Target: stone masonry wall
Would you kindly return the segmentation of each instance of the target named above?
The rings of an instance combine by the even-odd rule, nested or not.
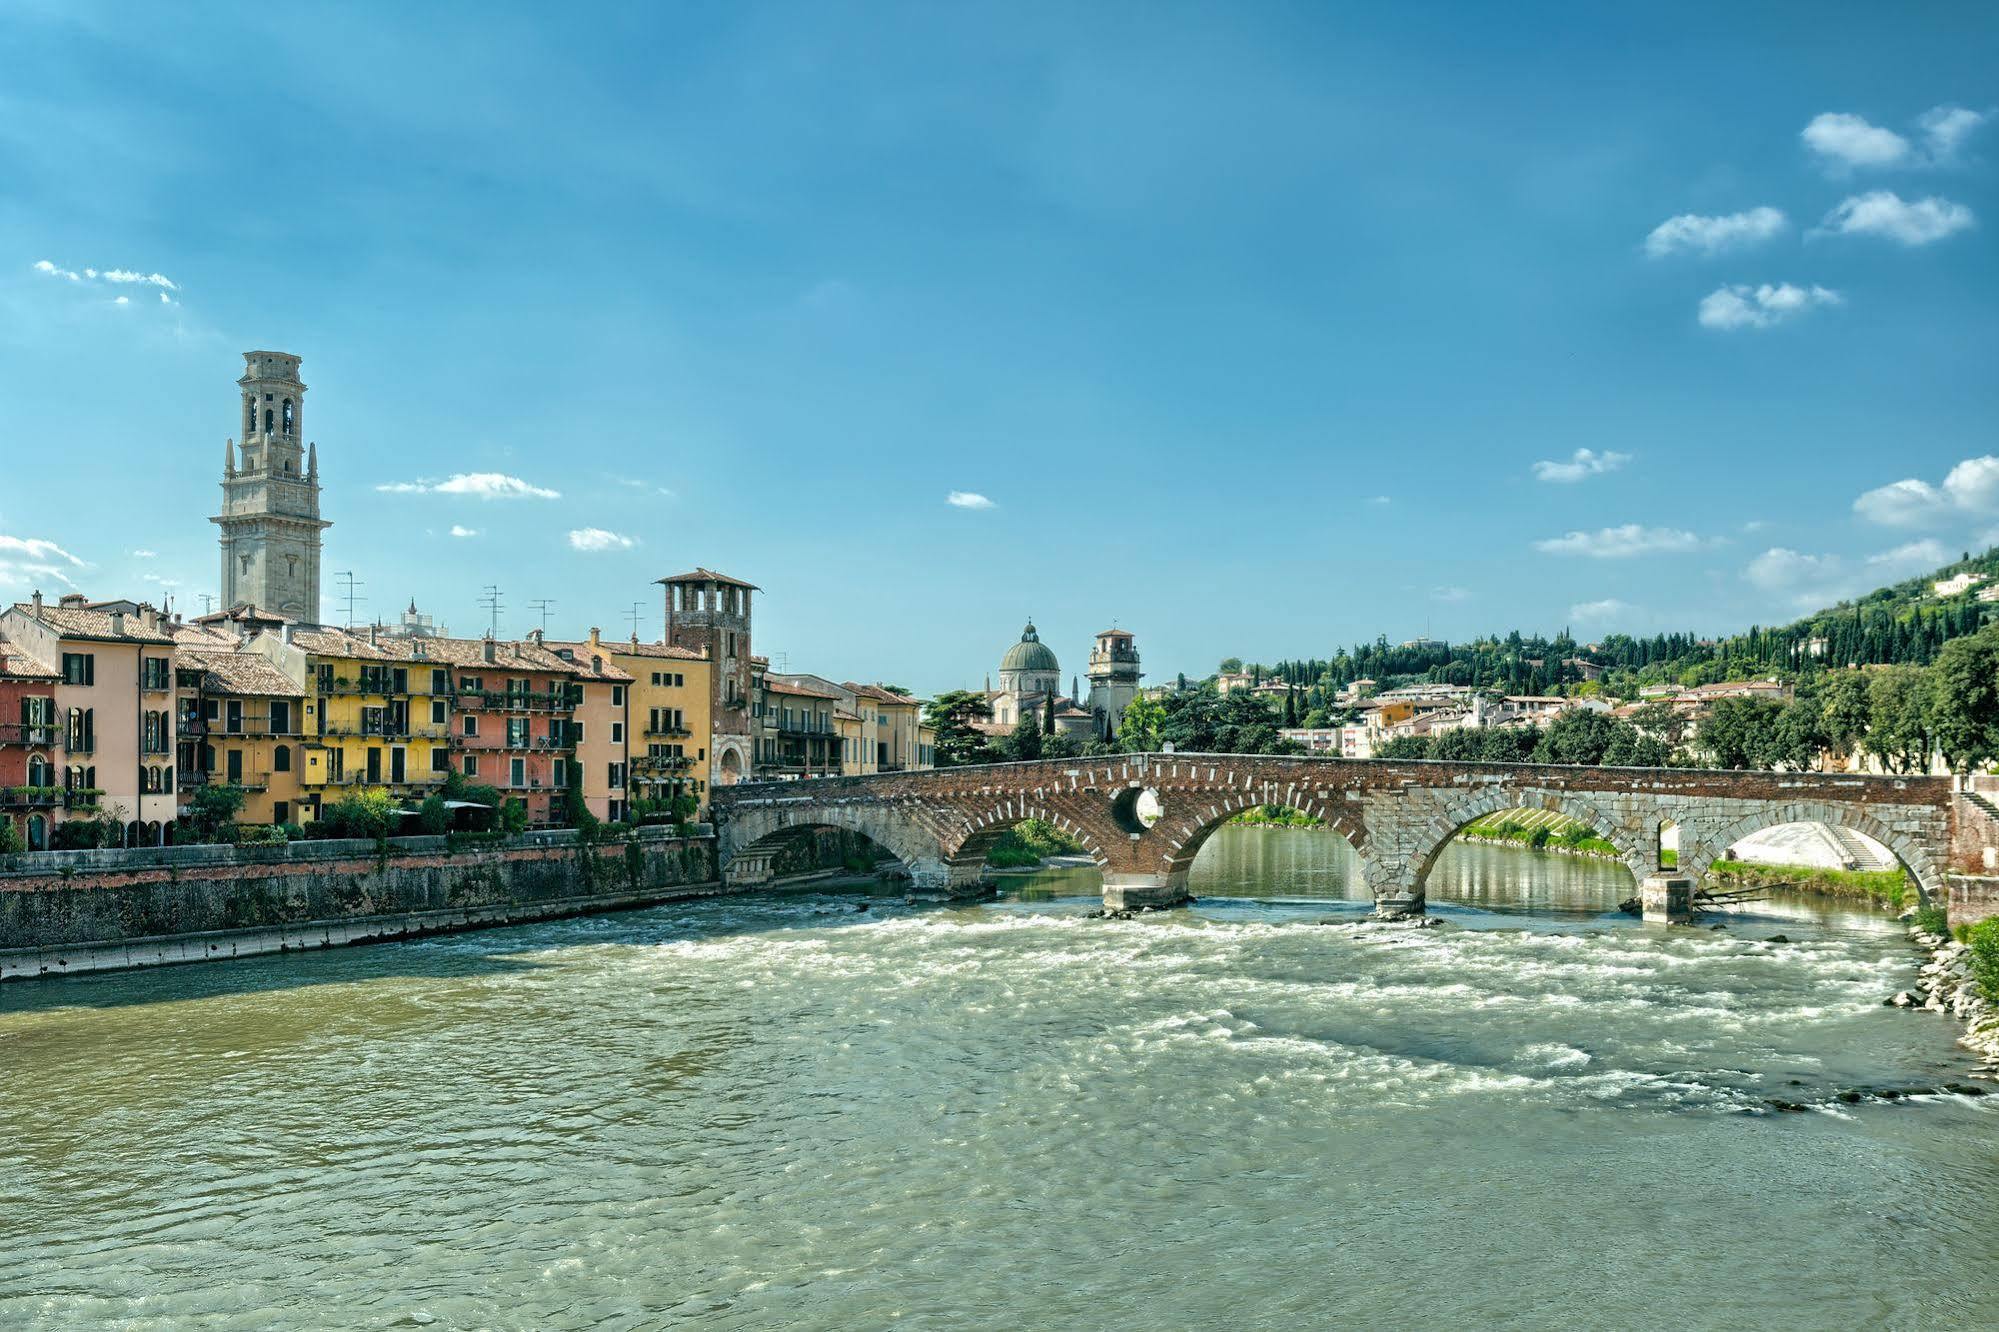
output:
[[[435,847],[289,861],[281,848],[203,848],[205,863],[52,871],[44,866],[0,871],[0,979],[214,956],[231,956],[413,935],[637,905],[714,887],[718,876],[713,838],[647,837],[634,842],[599,845],[520,845],[449,851],[441,839],[421,839]]]

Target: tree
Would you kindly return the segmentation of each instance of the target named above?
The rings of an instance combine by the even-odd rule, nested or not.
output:
[[[16,852],[22,850],[22,839],[11,817],[0,816],[0,855]]]
[[[378,787],[346,794],[325,808],[320,821],[330,836],[337,838],[364,838],[378,840],[388,837],[394,826],[394,805],[387,791]]]
[[[1162,743],[1161,731],[1167,720],[1165,707],[1160,703],[1142,693],[1133,697],[1124,710],[1118,729],[1118,736],[1121,748],[1127,752],[1150,752],[1159,749]]]
[[[1620,725],[1605,713],[1583,708],[1572,708],[1558,714],[1550,724],[1535,752],[1535,761],[1562,764],[1594,765],[1603,763]]]
[[[1868,676],[1858,671],[1843,670],[1828,674],[1820,687],[1821,713],[1829,748],[1843,760],[1859,747],[1870,722],[1871,704]]]
[[[1374,751],[1374,757],[1389,760],[1421,760],[1431,757],[1432,742],[1428,737],[1413,735],[1403,735],[1391,738]]]
[[[1783,705],[1775,725],[1772,747],[1766,756],[1773,765],[1796,771],[1806,771],[1815,767],[1819,757],[1831,746],[1821,701],[1814,695],[1800,695]]]
[[[224,783],[213,783],[197,788],[188,800],[187,811],[180,819],[176,835],[188,842],[214,843],[232,840],[231,833],[245,800],[246,792],[241,786]]]
[[[1733,698],[1714,701],[1701,718],[1695,741],[1715,767],[1735,769],[1766,768],[1773,766],[1778,751],[1777,726],[1783,705],[1769,699]]]
[[[994,762],[995,757],[991,743],[979,725],[991,721],[991,706],[982,692],[959,690],[940,694],[925,705],[925,722],[935,730],[935,753],[938,767],[947,767]]]
[[[1988,628],[1973,635],[1946,642],[1930,669],[1932,726],[1934,742],[1952,771],[1962,773],[1999,755],[1999,630]]]
[[[1058,731],[1043,738],[1041,752],[1041,757],[1045,759],[1062,759],[1080,757],[1084,752],[1084,744],[1075,734],[1065,731]]]
[[[1294,728],[1298,726],[1299,718],[1296,693],[1295,689],[1286,688],[1283,724],[1285,728]]]
[[[1635,726],[1627,723],[1617,722],[1611,739],[1605,750],[1602,763],[1612,766],[1637,767],[1662,767],[1667,765],[1672,755],[1671,747],[1659,737],[1645,733]]]
[[[1243,668],[1242,660],[1238,657],[1231,656],[1223,659],[1219,664],[1218,670],[1222,673],[1231,674],[1240,673]]]
[[[418,828],[422,834],[431,836],[442,835],[450,830],[450,813],[441,794],[432,791],[420,804],[418,815]]]
[[[524,802],[517,798],[506,797],[499,808],[499,823],[501,830],[509,834],[518,834],[526,830],[529,819],[528,812]]]
[[[1885,665],[1869,672],[1870,721],[1863,745],[1894,773],[1918,772],[1927,767],[1933,746],[1930,724],[1930,692],[1925,668],[1911,665]]]
[[[1056,729],[1056,715],[1055,696],[1052,689],[1045,698],[1041,729],[1044,735],[1049,735],[1054,733]]]
[[[1461,727],[1445,731],[1434,737],[1428,756],[1442,760],[1465,761],[1478,761],[1483,755],[1483,733],[1479,730]]]
[[[1028,761],[1042,757],[1042,743],[1043,735],[1038,718],[1031,713],[1025,713],[1020,719],[1009,736],[1005,746],[1005,758],[1014,761]]]

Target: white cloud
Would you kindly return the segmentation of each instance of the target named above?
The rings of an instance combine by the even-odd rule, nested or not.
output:
[[[469,496],[484,500],[529,498],[546,499],[560,499],[560,491],[536,486],[520,478],[500,473],[483,472],[455,475],[443,481],[420,480],[412,482],[381,483],[374,488],[382,493],[437,494]]]
[[[1615,598],[1607,598],[1598,600],[1573,604],[1569,610],[1570,618],[1579,621],[1602,620],[1625,614],[1631,610],[1630,604]]]
[[[1940,164],[1954,161],[1964,138],[1992,117],[1990,112],[1980,113],[1961,107],[1940,105],[1925,113],[1917,121],[1928,142],[1932,158]]]
[[[151,559],[157,557],[157,552],[147,549],[135,549],[130,552],[131,557],[137,559]]]
[[[1625,558],[1651,554],[1681,553],[1698,549],[1702,544],[1701,539],[1691,532],[1667,528],[1648,528],[1634,523],[1592,532],[1572,531],[1561,537],[1535,541],[1535,548],[1543,553],[1586,556],[1592,558]]]
[[[100,270],[88,266],[80,272],[63,268],[46,259],[35,261],[32,267],[35,271],[72,282],[97,281],[118,285],[142,284],[162,288],[161,296],[165,301],[167,291],[178,291],[179,287],[173,280],[157,272],[146,273],[123,269]]]
[[[1587,448],[1578,448],[1567,462],[1544,460],[1533,463],[1533,471],[1537,480],[1555,483],[1571,483],[1578,482],[1589,476],[1602,474],[1618,469],[1630,460],[1630,455],[1614,451],[1597,452]]]
[[[1698,322],[1705,327],[1722,330],[1733,330],[1747,327],[1768,328],[1812,308],[1843,304],[1843,298],[1835,291],[1816,285],[1806,289],[1784,282],[1753,287],[1743,284],[1719,287],[1703,299],[1699,305]]]
[[[60,268],[44,258],[35,262],[33,269],[40,273],[65,279],[72,282],[77,282],[81,280],[80,275],[73,271]]]
[[[1376,495],[1367,500],[1368,504],[1376,506],[1388,506],[1391,502],[1391,497],[1384,495]]]
[[[1762,590],[1787,597],[1790,604],[1800,609],[1817,609],[1871,590],[1877,586],[1897,582],[1943,565],[1950,558],[1938,541],[1926,538],[1866,557],[1857,564],[1832,554],[1812,555],[1781,547],[1771,548],[1754,558],[1744,570],[1744,578]]]
[[[573,550],[589,552],[630,549],[639,544],[637,539],[604,529],[591,527],[572,530],[568,532],[568,543]]]
[[[1682,252],[1692,252],[1708,255],[1749,247],[1777,236],[1786,227],[1786,217],[1781,210],[1768,206],[1760,206],[1744,212],[1714,216],[1691,214],[1677,215],[1660,224],[1647,237],[1644,248],[1648,255],[1655,258]]]
[[[1999,456],[1985,455],[1962,460],[1951,469],[1940,486],[1910,477],[1866,492],[1855,500],[1852,508],[1857,515],[1872,522],[1895,526],[1917,526],[1961,515],[1976,517],[1999,513]]]
[[[172,280],[158,273],[140,273],[128,270],[114,269],[97,274],[105,281],[116,284],[143,284],[156,286],[171,291],[180,290]]]
[[[1881,236],[1911,247],[1931,243],[1972,227],[1975,218],[1968,207],[1936,196],[1907,202],[1892,191],[1880,190],[1848,197],[1829,212],[1818,231],[1826,234]]]
[[[1800,134],[1806,145],[1828,165],[1842,169],[1893,165],[1908,158],[1912,150],[1908,140],[1893,131],[1872,125],[1862,117],[1846,113],[1821,113],[1812,120]]]
[[[113,303],[120,306],[125,306],[129,305],[129,297],[122,295],[115,297]]]
[[[454,538],[471,538],[479,535],[479,530],[455,524],[449,530],[449,535]]]
[[[1433,599],[1441,602],[1454,603],[1465,601],[1471,596],[1470,591],[1462,586],[1441,586],[1433,589],[1431,595]]]
[[[620,486],[630,489],[648,491],[661,498],[677,498],[676,492],[669,488],[643,479],[623,477],[613,477]]]
[[[947,493],[946,502],[952,506],[966,509],[983,510],[995,507],[994,501],[981,493],[953,490]]]
[[[76,567],[87,567],[87,563],[49,540],[36,538],[22,538],[0,535],[0,553],[10,553],[22,555],[37,562],[47,562],[54,556]]]

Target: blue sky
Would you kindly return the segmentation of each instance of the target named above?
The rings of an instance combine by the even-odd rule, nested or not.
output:
[[[1732,630],[1910,573],[1999,530],[1998,17],[1966,6],[711,6],[593,5],[586,22],[549,6],[203,6],[191,11],[49,2],[0,14],[0,594],[79,587],[100,596],[214,591],[216,485],[245,349],[301,354],[326,488],[329,570],[355,569],[377,614],[416,600],[459,632],[483,628],[482,585],[505,588],[507,633],[532,628],[529,601],[553,597],[552,628],[660,631],[656,576],[705,563],[763,585],[757,643],[796,669],[939,689],[980,680],[1031,613],[1069,670],[1082,668],[1090,632],[1116,622],[1135,632],[1154,677],[1428,632]]]

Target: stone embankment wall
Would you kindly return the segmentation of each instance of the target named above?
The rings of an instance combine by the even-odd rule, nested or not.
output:
[[[720,891],[714,837],[704,829],[686,838],[648,829],[631,841],[579,846],[574,832],[532,834],[512,842],[455,848],[444,837],[312,842],[270,847],[195,846],[117,851],[51,852],[0,857],[0,980],[243,956],[395,939],[623,908]]]

